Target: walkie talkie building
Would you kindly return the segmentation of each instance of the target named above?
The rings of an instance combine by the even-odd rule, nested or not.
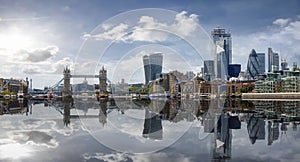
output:
[[[143,60],[145,76],[145,84],[147,84],[150,82],[148,81],[154,80],[160,76],[162,72],[162,69],[163,57],[162,53],[151,53],[151,54],[143,56]]]

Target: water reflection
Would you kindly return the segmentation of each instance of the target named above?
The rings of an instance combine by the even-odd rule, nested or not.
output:
[[[14,114],[23,114],[28,115],[29,111],[29,108],[31,108],[30,104],[28,104],[28,100],[21,99],[17,100],[1,100],[0,98],[0,115],[9,114],[13,115]]]
[[[184,140],[193,139],[194,147],[200,147],[203,142],[208,142],[209,146],[208,150],[209,158],[214,159],[236,159],[239,151],[236,146],[239,145],[233,141],[242,139],[247,141],[244,145],[262,148],[264,146],[276,149],[276,142],[281,141],[280,137],[293,137],[295,141],[290,141],[300,144],[296,139],[300,138],[299,131],[297,128],[300,123],[299,107],[300,103],[296,101],[282,102],[284,101],[245,101],[237,99],[215,100],[201,99],[203,100],[177,100],[173,99],[163,100],[157,99],[151,100],[133,101],[130,99],[114,99],[97,101],[93,99],[71,99],[46,101],[28,100],[0,100],[0,115],[31,116],[35,109],[36,105],[42,105],[52,111],[57,112],[60,116],[59,120],[63,123],[66,129],[74,123],[79,124],[79,119],[89,124],[91,130],[98,130],[95,134],[101,134],[107,141],[111,140],[125,150],[129,148],[136,147],[142,152],[152,150],[156,151],[166,147],[172,148],[173,147],[186,147],[184,142],[179,141]],[[45,143],[57,147],[58,143],[48,141],[57,141],[48,134],[41,131],[18,131],[19,135],[28,137],[37,144]],[[195,157],[200,155],[187,153],[188,156]],[[197,129],[198,133],[185,133]],[[39,134],[46,138],[39,141]],[[4,146],[0,140],[0,147]],[[289,145],[282,145],[282,147],[289,147]],[[114,138],[109,136],[115,136],[120,139]],[[198,142],[193,136],[198,137]],[[21,140],[21,144],[24,144],[24,140]],[[191,151],[192,147],[187,150]]]

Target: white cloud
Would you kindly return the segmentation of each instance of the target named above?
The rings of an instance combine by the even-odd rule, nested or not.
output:
[[[286,26],[290,21],[292,19],[288,19],[278,18],[280,19],[275,19],[277,20],[273,21],[273,24],[278,25],[282,27]]]
[[[52,64],[52,70],[49,72],[53,73],[62,74],[64,68],[67,66],[72,70],[74,69],[74,63],[72,59],[68,57],[66,57],[62,59],[57,61],[56,62]]]
[[[41,72],[39,67],[34,65],[28,65],[30,66],[26,65],[25,65],[22,70],[25,74],[37,74]]]
[[[125,36],[127,32],[125,31],[128,29],[128,25],[122,23],[118,25],[105,32],[98,34],[94,35],[88,34],[86,34],[82,37],[86,39],[90,38],[93,38],[97,40],[122,40],[124,36]],[[107,25],[103,25],[107,27],[104,28],[110,27]]]
[[[102,33],[93,35],[89,34],[84,34],[82,38],[87,39],[92,38],[96,40],[106,40],[121,41],[128,42],[135,41],[158,42],[166,41],[170,38],[169,36],[173,34],[177,36],[184,37],[192,36],[196,30],[198,26],[198,16],[194,14],[188,15],[186,11],[182,11],[182,12],[176,15],[172,23],[168,24],[166,23],[160,22],[153,17],[147,16],[141,16],[139,20],[135,26],[130,26],[127,24],[122,23],[117,25],[113,27],[111,24],[102,24],[102,29],[106,30]]]
[[[102,153],[95,153],[94,155],[90,155],[86,153],[82,155],[85,160],[96,159],[103,161],[111,162],[116,161],[141,161],[145,162],[156,161],[175,161],[186,162],[191,161],[191,159],[187,157],[186,157],[182,154],[169,154],[161,152],[149,154],[128,154],[115,152],[115,153],[106,154]]]
[[[42,62],[54,57],[58,52],[59,50],[60,49],[56,46],[47,46],[49,47],[42,48],[38,48],[31,50],[20,50],[16,52],[17,57],[21,58],[22,61],[35,62]]]
[[[295,57],[300,55],[300,45],[299,47],[300,39],[300,21],[296,20],[288,19],[281,20],[277,19],[278,20],[273,22],[273,26],[268,27],[265,31],[258,32],[247,35],[234,35],[234,33],[232,37],[233,43],[233,61],[236,63],[241,63],[242,65],[246,65],[247,59],[251,50],[254,49],[258,52],[263,52],[267,55],[267,48],[270,47],[275,51],[279,53],[280,57],[286,59],[290,65],[296,61]],[[242,67],[243,71],[247,67]],[[266,57],[266,65],[267,63],[267,56]]]
[[[292,22],[287,26],[283,29],[290,34],[292,34],[294,39],[300,40],[300,21],[294,21]]]

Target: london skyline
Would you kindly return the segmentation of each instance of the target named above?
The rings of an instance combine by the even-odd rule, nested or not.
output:
[[[168,1],[138,2],[130,1],[126,2],[118,1],[89,1],[85,2],[79,1],[53,1],[49,2],[31,1],[1,1],[0,20],[0,55],[2,58],[2,66],[6,68],[0,68],[0,73],[1,77],[8,78],[12,77],[17,78],[32,78],[34,82],[34,87],[39,87],[48,86],[53,84],[62,77],[63,68],[67,65],[73,65],[76,61],[78,52],[82,44],[87,36],[91,35],[92,31],[100,24],[114,16],[127,11],[144,8],[160,8],[174,11],[183,16],[181,20],[189,20],[191,23],[196,22],[201,25],[206,33],[210,33],[215,27],[219,26],[231,32],[232,36],[232,63],[242,63],[242,70],[245,72],[248,56],[252,48],[259,52],[267,53],[268,46],[280,55],[280,59],[286,59],[288,63],[296,62],[300,63],[299,48],[300,35],[299,31],[300,25],[300,18],[299,1],[290,1],[286,2],[276,1],[253,1],[249,2],[243,1],[219,1],[207,2],[203,1],[193,2],[184,1],[180,2]],[[186,26],[185,30],[187,31],[193,26]],[[196,67],[191,67],[196,70],[201,70]],[[142,64],[142,58],[138,59]]]

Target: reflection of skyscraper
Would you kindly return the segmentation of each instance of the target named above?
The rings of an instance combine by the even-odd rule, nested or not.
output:
[[[253,114],[247,122],[247,127],[250,140],[253,145],[256,141],[257,140],[265,139],[265,121],[262,119],[257,117],[256,118]]]
[[[162,68],[163,58],[162,53],[153,53],[149,55],[145,55],[143,56],[143,60],[145,75],[145,83],[147,84],[150,82],[148,81],[154,80],[160,76],[162,72]]]
[[[259,64],[257,55],[255,50],[253,49],[252,49],[248,59],[247,68],[247,73],[249,77],[249,78],[254,79],[259,75]]]
[[[229,122],[229,115],[226,114],[225,115],[223,111],[219,118],[217,125],[218,126],[214,128],[214,137],[216,137],[212,140],[214,141],[213,147],[214,145],[213,152],[213,158],[216,159],[222,159],[231,158],[231,154],[232,136],[232,130],[230,129]]]
[[[145,114],[144,126],[143,133],[143,137],[153,139],[162,139],[162,123],[160,115],[159,117],[156,113],[150,112],[147,108]]]
[[[223,52],[218,51],[218,48],[217,50],[217,54],[216,59],[218,60],[214,60],[217,62],[215,66],[216,66],[216,77],[219,78],[224,78],[225,76],[228,77],[228,65],[232,63],[232,48],[231,37],[231,33],[225,31],[225,29],[219,28],[215,28],[211,33],[212,38],[215,44],[224,50]],[[223,71],[222,69],[223,67]]]
[[[271,72],[272,70],[272,65],[274,68],[274,70],[279,70],[279,54],[272,51],[272,48],[268,48],[268,72]]]
[[[279,123],[273,123],[270,121],[268,121],[268,145],[272,145],[273,141],[274,141],[278,140],[279,136]]]

